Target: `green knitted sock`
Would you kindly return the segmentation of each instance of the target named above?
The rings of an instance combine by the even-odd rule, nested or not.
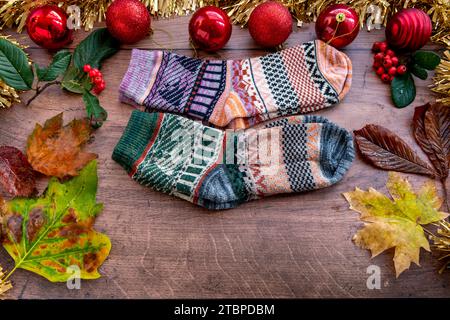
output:
[[[134,180],[155,190],[176,196],[209,209],[226,209],[235,207],[240,203],[274,194],[308,191],[329,186],[339,181],[348,170],[354,157],[352,138],[347,131],[319,116],[295,116],[261,124],[253,128],[238,131],[230,130],[224,131],[208,127],[188,119],[173,114],[149,113],[134,111],[126,129],[111,157],[124,167]]]

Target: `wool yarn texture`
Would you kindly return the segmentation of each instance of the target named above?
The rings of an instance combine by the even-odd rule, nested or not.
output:
[[[351,134],[342,128],[320,116],[304,115],[292,116],[266,122],[244,130],[223,130],[206,126],[198,122],[175,114],[155,112],[151,113],[134,110],[125,130],[113,153],[112,158],[123,167],[134,180],[157,191],[173,195],[203,207],[215,210],[233,208],[244,202],[280,193],[296,193],[328,187],[340,181],[349,168],[354,158],[353,140]]]
[[[346,54],[319,40],[315,40],[263,56],[239,60],[214,60],[193,58],[166,51],[152,51],[133,49],[130,63],[119,89],[121,101],[138,107],[149,112],[169,112],[197,120],[210,127],[241,129],[251,127],[259,123],[285,116],[308,113],[333,106],[342,100],[351,86],[352,72],[351,61]]]

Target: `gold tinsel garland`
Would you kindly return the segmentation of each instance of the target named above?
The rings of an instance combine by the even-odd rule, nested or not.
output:
[[[431,235],[429,239],[433,241],[433,249],[438,251],[442,254],[439,260],[444,260],[445,263],[439,272],[443,272],[450,264],[450,224],[447,220],[443,220],[439,223],[437,231],[437,235]]]
[[[432,85],[431,90],[439,94],[440,97],[436,100],[446,105],[450,105],[450,46],[449,49],[445,51],[442,58],[441,57],[441,62],[438,66],[435,71],[435,75],[433,79],[434,84]]]
[[[0,296],[7,291],[12,288],[12,285],[10,281],[6,280],[5,279],[6,274],[3,271],[2,267],[0,265]]]
[[[371,13],[370,6],[374,5],[380,7],[382,22],[385,24],[390,16],[403,8],[416,7],[424,10],[431,16],[435,29],[435,33],[444,36],[450,29],[450,0],[374,0],[370,1],[362,0],[277,0],[287,6],[299,24],[315,21],[319,13],[330,4],[341,3],[351,5],[358,12],[362,27]],[[45,4],[54,4],[64,8],[70,5],[78,5],[81,10],[81,22],[86,30],[90,30],[95,22],[104,20],[106,9],[113,0],[75,0],[71,1],[39,0],[0,0],[0,26],[16,26],[19,32],[23,29],[29,12],[34,7]],[[154,16],[167,17],[188,14],[205,5],[214,5],[219,6],[227,10],[234,23],[245,25],[254,7],[267,0],[141,0]]]
[[[420,8],[429,14],[433,22],[434,30],[433,41],[445,45],[450,51],[450,0],[374,0],[370,1],[362,0],[278,0],[288,7],[299,26],[307,22],[313,22],[322,10],[331,4],[340,3],[351,5],[359,14],[362,28],[366,23],[367,19],[373,15],[374,6],[380,7],[380,17],[383,24],[395,13],[403,8],[412,7]],[[105,16],[106,9],[113,0],[75,0],[71,1],[39,0],[0,0],[0,27],[16,27],[19,32],[24,28],[28,14],[32,8],[45,4],[55,4],[65,9],[70,5],[76,5],[80,7],[81,13],[81,23],[87,31],[93,28],[94,23],[102,21]],[[266,0],[141,0],[149,9],[152,15],[160,17],[168,17],[188,14],[205,5],[215,5],[224,8],[228,13],[234,23],[244,26],[247,22],[253,8]],[[448,91],[448,67],[435,77],[434,91],[443,95],[444,102],[450,100],[450,95]]]

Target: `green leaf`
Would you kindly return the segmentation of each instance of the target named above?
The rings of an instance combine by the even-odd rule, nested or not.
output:
[[[428,74],[427,70],[423,68],[417,64],[414,64],[411,68],[411,72],[417,77],[423,80],[426,80],[428,76]]]
[[[57,178],[52,178],[44,194],[39,198],[30,199],[24,198],[17,198],[7,202],[2,206],[3,216],[4,236],[2,243],[7,252],[15,261],[15,269],[20,268],[28,270],[38,274],[53,282],[60,282],[67,281],[77,267],[82,279],[95,279],[100,277],[98,269],[109,254],[111,246],[109,238],[104,234],[97,232],[93,227],[96,218],[103,208],[103,204],[96,203],[96,195],[98,182],[97,171],[97,163],[94,159],[80,173],[80,175],[61,184]]]
[[[61,86],[68,91],[79,94],[83,94],[85,90],[89,90],[88,91],[92,89],[92,84],[87,74],[71,65],[67,70],[64,76],[62,81]]]
[[[71,59],[72,55],[70,51],[66,50],[61,50],[55,54],[52,61],[48,67],[41,68],[36,63],[35,65],[38,78],[41,81],[52,81],[56,79],[60,75],[66,72],[66,71],[69,66]]]
[[[8,85],[18,90],[30,90],[33,82],[33,73],[28,61],[28,57],[24,51],[6,39],[0,39],[0,78]]]
[[[85,90],[83,94],[83,100],[85,104],[86,109],[88,118],[92,119],[91,120],[91,125],[96,128],[101,127],[104,121],[106,120],[108,115],[106,110],[102,107],[101,106],[97,97],[90,93],[89,91]]]
[[[406,72],[405,74],[401,75],[397,75],[393,80],[391,84],[391,96],[395,106],[398,108],[402,108],[407,106],[414,101],[416,94],[416,90],[414,82],[410,72]]]
[[[434,53],[435,52],[428,51],[418,50],[420,51],[416,51],[413,55],[413,58],[414,62],[423,68],[429,70],[433,70],[438,66],[440,62],[440,58],[438,54]]]
[[[118,51],[120,45],[118,41],[110,35],[106,28],[101,28],[93,32],[79,44],[76,48],[74,52],[74,65],[80,70],[82,70],[83,66],[87,64],[94,68],[100,68],[102,60],[106,59],[114,54]]]

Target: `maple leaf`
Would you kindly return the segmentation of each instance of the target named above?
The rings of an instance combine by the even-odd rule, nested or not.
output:
[[[61,113],[56,116],[46,121],[43,128],[40,124],[37,124],[32,134],[28,137],[26,154],[31,166],[37,171],[49,176],[54,176],[60,178],[78,175],[78,171],[91,161],[97,158],[97,154],[91,153],[81,152],[81,147],[89,140],[91,132],[89,121],[86,119],[81,120],[75,119],[63,127],[63,114]]]
[[[371,187],[367,192],[357,188],[353,191],[343,194],[350,205],[350,209],[360,213],[360,219],[365,222],[364,227],[357,232],[353,238],[354,242],[359,246],[365,249],[370,249],[373,258],[387,249],[395,248],[394,263],[397,277],[404,271],[410,267],[411,262],[419,265],[420,248],[430,251],[429,243],[424,234],[422,226],[445,219],[449,214],[438,211],[442,204],[442,199],[438,196],[435,184],[431,180],[424,184],[417,194],[413,191],[411,186],[407,180],[402,178],[398,173],[390,172],[386,186],[393,200]]]
[[[93,226],[96,216],[103,210],[103,205],[96,202],[96,196],[98,180],[97,173],[97,162],[92,160],[81,172],[78,176],[61,184],[57,178],[52,178],[44,195],[39,198],[30,199],[20,198],[5,202],[2,206],[3,234],[2,243],[7,252],[15,260],[15,267],[3,279],[4,284],[16,269],[21,268],[34,272],[53,282],[67,281],[74,271],[79,267],[81,279],[94,279],[100,277],[98,269],[108,255],[111,247],[110,239],[105,235],[94,230]]]

